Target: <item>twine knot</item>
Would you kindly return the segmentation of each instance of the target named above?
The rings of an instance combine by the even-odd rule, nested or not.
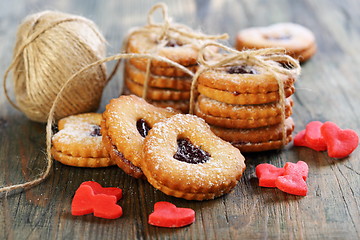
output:
[[[237,61],[242,61],[249,64],[263,68],[266,72],[273,72],[286,75],[290,77],[295,77],[300,74],[301,68],[299,62],[293,58],[286,54],[286,50],[282,48],[269,48],[254,50],[248,50],[240,51],[230,48],[219,43],[214,42],[210,42],[205,44],[200,48],[198,60],[199,64],[206,70],[235,65]],[[228,54],[217,54],[213,56],[210,60],[206,60],[205,57],[208,52],[205,49],[210,46],[213,46],[224,50],[228,52]],[[285,67],[280,63],[286,64],[287,67]]]
[[[145,31],[152,32],[157,32],[158,38],[160,42],[164,40],[169,41],[167,40],[173,39],[183,43],[195,43],[196,40],[211,40],[228,39],[228,34],[214,35],[208,35],[197,32],[195,32],[190,28],[185,25],[177,23],[172,22],[168,15],[168,10],[167,6],[163,3],[158,3],[151,8],[148,13],[147,20],[147,24],[144,28]],[[161,10],[163,18],[163,22],[157,23],[154,20],[153,15],[157,10]],[[202,44],[198,46],[199,50]]]

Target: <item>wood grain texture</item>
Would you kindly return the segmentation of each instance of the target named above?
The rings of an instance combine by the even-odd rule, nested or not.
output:
[[[211,201],[196,202],[170,197],[156,190],[145,181],[133,179],[116,167],[101,169],[80,169],[56,163],[50,177],[42,184],[26,191],[18,191],[0,198],[0,239],[241,239],[360,239],[360,149],[356,150],[350,157],[340,160],[329,158],[326,153],[300,147],[293,147],[291,143],[284,150],[245,155],[247,168],[240,182],[230,194]],[[172,19],[210,34],[229,33],[228,45],[233,45],[236,33],[241,29],[254,26],[265,26],[273,23],[289,21],[304,25],[314,32],[318,45],[318,52],[311,60],[302,65],[302,75],[296,83],[295,103],[293,116],[297,132],[304,128],[310,120],[335,121],[341,128],[350,128],[360,133],[360,67],[360,5],[358,0],[302,1],[280,0],[267,1],[257,0],[180,0],[167,2]],[[26,15],[47,9],[57,10],[84,16],[92,20],[98,25],[108,42],[108,56],[119,52],[122,40],[130,28],[145,24],[147,11],[157,0],[116,1],[78,0],[47,1],[41,0],[0,1],[0,73],[4,73],[11,60],[17,27]],[[12,108],[2,92],[0,98],[0,186],[19,183],[36,178],[45,169],[45,126],[28,120],[23,114]],[[75,217],[70,214],[71,199],[78,186],[86,180],[94,180],[105,186],[115,186],[123,189],[124,197],[119,202],[125,214],[117,220],[100,219],[90,215]],[[281,166],[288,161],[295,162],[300,160],[307,162],[310,170],[308,180],[309,191],[306,197],[293,196],[274,189],[258,187],[258,181],[254,174],[255,165],[266,162]],[[188,227],[176,229],[157,228],[146,223],[156,201],[169,201],[181,207],[190,207],[196,211],[196,222]],[[120,95],[123,75],[119,72],[106,87],[99,112],[103,111],[109,100]],[[108,63],[109,71],[115,63]]]

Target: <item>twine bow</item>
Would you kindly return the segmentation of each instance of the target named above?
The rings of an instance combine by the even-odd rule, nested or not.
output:
[[[268,72],[274,76],[278,84],[279,98],[279,102],[281,107],[282,123],[282,143],[285,144],[286,140],[285,117],[285,99],[284,84],[281,75],[285,75],[291,77],[295,77],[300,74],[301,68],[298,61],[286,54],[285,49],[279,48],[270,48],[255,50],[238,51],[216,42],[209,42],[201,47],[199,54],[198,61],[201,67],[196,73],[193,78],[190,97],[190,114],[194,114],[195,96],[195,91],[197,86],[197,82],[200,75],[205,72],[211,70],[223,67],[238,65],[241,62],[261,68],[266,72]],[[205,57],[205,49],[210,46],[215,46],[228,52],[228,54],[217,54],[216,59],[216,61],[206,60]],[[286,64],[289,68],[284,67],[280,63]]]
[[[194,40],[211,40],[228,39],[228,34],[214,35],[207,35],[195,32],[191,29],[185,25],[176,23],[172,23],[170,18],[168,16],[168,10],[167,6],[163,3],[158,3],[151,8],[148,13],[147,20],[148,25],[143,28],[146,29],[150,32],[159,31],[158,37],[159,36],[158,40],[167,40],[171,37],[175,40],[183,41],[185,43],[194,43]],[[155,23],[153,16],[157,9],[161,10],[163,18],[163,23]]]

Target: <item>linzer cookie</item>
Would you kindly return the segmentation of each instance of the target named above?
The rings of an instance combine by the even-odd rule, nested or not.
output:
[[[185,91],[189,91],[191,87],[191,78],[187,77],[169,77],[158,75],[150,75],[150,77],[148,81],[148,85],[149,87],[153,87],[167,89],[181,90]],[[129,64],[125,64],[125,74],[126,79],[129,79],[137,83],[137,84],[144,85],[146,80],[146,74],[145,72],[138,69],[131,64],[127,63]]]
[[[119,98],[111,100],[103,114],[103,121],[101,131],[103,138],[103,142],[111,157],[121,169],[122,169],[128,174],[136,178],[144,178],[140,166],[142,159],[142,147],[144,139],[147,136],[148,132],[156,122],[169,117],[175,114],[174,112],[167,109],[155,107],[144,100],[131,94],[130,96],[120,96]]]
[[[216,116],[209,114],[204,113],[196,104],[195,109],[196,115],[204,119],[208,123],[217,126],[228,128],[240,128],[244,129],[262,127],[276,124],[282,122],[282,114],[280,113],[277,115],[273,116],[261,117],[257,118],[258,114],[261,110],[258,110],[262,107],[257,108],[252,105],[251,106],[245,105],[235,105],[236,107],[234,108],[242,108],[240,107],[254,109],[253,115],[249,115],[248,117],[242,118],[239,116],[234,118],[228,117]],[[292,107],[288,105],[285,108],[285,118],[289,117],[292,113]],[[226,104],[233,108],[234,105]],[[224,114],[232,114],[228,112]],[[227,103],[222,103],[225,104]]]
[[[212,199],[227,193],[233,189],[242,175],[245,169],[244,158],[241,154],[240,151],[227,142],[222,140],[211,132],[209,127],[204,120],[193,115],[183,114],[178,114],[173,116],[155,124],[145,139],[143,147],[143,160],[141,163],[141,168],[150,184],[166,194],[191,200],[199,200]]]
[[[52,139],[52,155],[55,160],[67,165],[81,167],[105,167],[116,164],[109,157],[109,155],[102,142],[102,138],[100,130],[100,125],[102,118],[101,114],[97,113],[87,113],[67,117],[59,120],[58,125],[59,132],[55,133]]]
[[[204,114],[223,118],[251,120],[257,121],[259,119],[277,118],[277,117],[281,116],[282,107],[278,102],[274,102],[266,104],[243,105],[233,104],[229,104],[222,102],[217,101],[202,95],[197,98],[196,107]],[[286,115],[290,115],[291,109],[293,105],[293,101],[291,97],[286,99],[285,105],[285,109]]]
[[[198,92],[210,98],[223,102],[230,104],[238,104],[242,105],[253,104],[261,104],[274,102],[280,100],[280,96],[278,91],[273,91],[265,93],[245,93],[233,92],[211,88],[202,85],[198,85]],[[296,87],[292,86],[284,89],[285,97],[289,97],[295,92],[295,88]]]
[[[282,140],[283,142],[283,123],[258,128],[246,129],[224,128],[215,126],[211,126],[211,129],[216,135],[225,140],[228,141],[236,147],[242,152],[252,152],[263,151],[281,148],[283,145]],[[294,129],[294,123],[291,117],[290,117],[285,120],[286,140],[285,144],[288,144],[292,139],[291,135]]]
[[[147,90],[147,98],[152,100],[159,101],[170,100],[174,101],[189,100],[190,96],[190,91],[186,90],[184,91],[172,89],[160,88],[152,87],[148,87]],[[125,83],[130,92],[138,96],[142,96],[144,86],[135,82],[128,78],[125,78]]]
[[[291,96],[295,90],[294,83],[300,69],[298,62],[289,56],[284,54],[284,50],[278,49],[250,50],[240,52],[218,44],[217,45],[230,53],[217,56],[208,61],[200,55],[199,62],[204,66],[195,76],[194,83],[199,94],[189,110],[202,118],[208,123],[215,134],[238,148],[243,152],[263,151],[281,148],[291,141],[294,125],[291,118],[293,102]],[[195,95],[192,91],[192,101]]]
[[[198,77],[198,91],[202,94],[210,98],[223,102],[231,104],[239,104],[243,105],[252,104],[261,104],[279,101],[280,96],[279,93],[279,88],[277,80],[274,75],[268,72],[263,68],[241,61],[233,64],[238,64],[238,65],[213,69],[205,72]],[[276,75],[283,84],[284,88],[285,98],[290,96],[295,92],[294,83],[295,79],[291,76],[288,76],[281,74]]]
[[[227,38],[227,35],[215,36],[208,36],[195,31],[184,25],[171,22],[167,14],[167,7],[163,4],[156,4],[149,12],[147,25],[133,30],[129,34],[124,43],[124,49],[127,53],[142,54],[153,54],[157,56],[165,58],[175,63],[175,66],[167,62],[156,59],[151,60],[144,58],[130,58],[125,64],[125,73],[124,77],[126,86],[129,92],[143,98],[157,106],[161,106],[172,107],[183,112],[187,112],[189,107],[184,107],[184,102],[189,101],[190,95],[190,90],[193,73],[197,72],[198,66],[197,60],[200,47],[207,41],[217,39],[222,39]],[[155,23],[153,20],[153,13],[157,10],[162,10],[164,23]],[[216,51],[216,48],[210,48],[209,52]]]
[[[265,27],[256,27],[245,29],[241,31],[237,34],[236,41],[236,47],[238,50],[249,49],[271,48],[274,47],[282,47],[286,49],[288,54],[297,59],[301,62],[305,62],[315,54],[317,48],[314,35],[310,30],[298,24],[290,23],[280,23],[272,25]]]

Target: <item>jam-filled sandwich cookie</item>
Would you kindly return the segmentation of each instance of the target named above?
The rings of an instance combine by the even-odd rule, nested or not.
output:
[[[152,87],[148,87],[147,92],[147,98],[152,100],[159,101],[164,101],[168,100],[177,101],[184,101],[189,99],[190,97],[190,91],[188,90],[180,90],[164,88]],[[125,82],[126,86],[129,90],[129,91],[138,96],[142,96],[143,92],[143,85],[137,83],[129,78],[125,78]]]
[[[168,109],[156,107],[148,103],[143,99],[133,95],[125,96],[124,95],[111,100],[103,114],[103,119],[101,131],[103,138],[103,142],[111,157],[121,169],[122,169],[128,174],[136,178],[144,178],[140,165],[142,161],[142,147],[144,140],[148,133],[155,123],[159,121],[174,115],[176,113]]]
[[[214,135],[204,120],[196,116],[192,115],[178,114],[155,124],[145,139],[143,147],[143,160],[141,163],[141,168],[150,184],[168,195],[183,198],[190,200],[198,200],[213,199],[229,192],[237,183],[245,169],[244,159],[239,150],[227,142]]]
[[[280,102],[274,102],[265,104],[249,105],[239,105],[229,104],[217,101],[200,94],[197,100],[195,107],[195,114],[204,119],[207,123],[227,128],[256,128],[280,123],[282,121],[281,106]],[[290,97],[285,100],[285,117],[289,117],[292,113],[293,100]]]
[[[280,101],[278,80],[282,81],[284,86],[284,91],[285,97],[291,96],[295,90],[294,86],[295,78],[280,74],[275,77],[275,76],[264,69],[257,66],[253,66],[247,63],[239,62],[239,65],[218,68],[207,71],[201,74],[198,79],[198,92],[208,97],[224,103],[245,105],[252,104],[261,104]]]
[[[257,128],[248,129],[234,128],[225,128],[213,125],[211,125],[211,129],[214,133],[216,135],[226,141],[230,142],[234,146],[238,148],[242,152],[254,152],[265,151],[274,149],[278,149],[292,141],[292,133],[294,129],[294,124],[293,119],[290,117],[285,120],[284,124],[281,123],[273,125]],[[284,143],[283,134],[283,127],[285,127],[285,132],[286,136]]]
[[[293,57],[297,59],[301,62],[305,62],[315,54],[317,48],[315,38],[313,33],[308,29],[298,24],[290,23],[280,23],[272,25],[265,27],[256,27],[245,29],[241,31],[237,34],[236,43],[236,48],[239,50],[256,48],[254,49],[277,47],[282,47],[286,49],[288,54]]]
[[[94,168],[99,167],[106,167],[116,164],[110,158],[102,142],[102,138],[100,130],[100,124],[103,116],[99,113],[86,113],[70,116],[59,120],[58,125],[59,130],[52,138],[52,147],[51,152],[54,159],[66,165],[81,167],[90,167]]]
[[[180,90],[185,91],[189,91],[191,87],[191,78],[187,77],[169,77],[158,75],[153,75],[151,74],[148,82],[148,86],[157,88],[166,89]],[[146,78],[146,74],[145,72],[138,69],[131,64],[125,64],[125,78],[130,80],[140,85],[144,85]]]

